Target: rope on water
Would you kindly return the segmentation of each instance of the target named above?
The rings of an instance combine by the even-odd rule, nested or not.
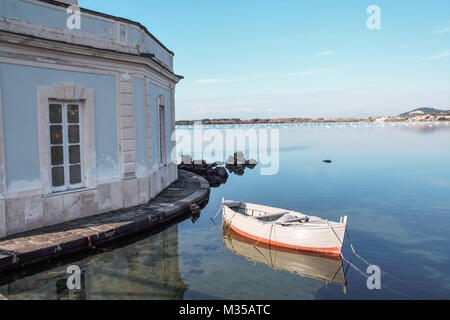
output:
[[[361,256],[357,254],[356,250],[354,248],[349,236],[348,230],[346,228],[345,233],[347,236],[347,240],[348,238],[349,243],[354,255],[362,261],[369,266],[372,265],[372,264],[367,261],[361,257]]]
[[[372,265],[374,264],[372,264],[363,258],[358,254],[354,248],[349,236],[347,229],[346,228],[345,232],[351,248],[354,255],[360,260],[368,266]],[[396,277],[387,272],[383,271],[381,271],[382,274],[391,278],[397,281],[401,282],[415,288],[421,289],[416,286],[406,281]]]
[[[213,215],[215,216],[210,219],[213,220],[218,216],[218,215],[222,208],[222,205],[220,205],[215,215]]]
[[[341,258],[350,266],[368,280],[369,276],[363,271],[361,270],[355,265],[350,261],[346,260],[342,253],[340,253]],[[408,295],[391,288],[383,284],[381,287],[390,291],[396,294],[407,297],[412,298],[412,297]]]
[[[357,257],[357,258],[368,266],[369,266],[373,265],[359,255],[354,248],[354,247],[350,239],[350,237],[347,229],[346,228],[345,233],[349,242],[350,248],[352,249],[353,255]],[[367,278],[369,277],[366,273],[362,271],[344,257],[342,253],[340,253],[341,258],[350,266],[357,271],[362,275]],[[417,287],[408,282],[398,278],[384,271],[381,271],[382,274],[390,277],[393,279],[408,285],[412,287]],[[409,297],[411,296],[404,294],[386,286],[387,285],[383,285],[385,288],[397,294]],[[331,225],[329,225],[331,229],[341,244],[342,247],[344,241],[339,238]]]

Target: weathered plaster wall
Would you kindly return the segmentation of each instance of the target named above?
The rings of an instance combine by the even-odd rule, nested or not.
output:
[[[57,7],[54,8],[40,4],[19,0],[0,0],[0,16],[16,19],[39,25],[44,25],[55,28],[62,29],[67,29],[66,22],[69,16],[63,8]],[[115,22],[100,19],[96,19],[88,16],[83,16],[82,21],[81,30],[73,29],[72,32],[79,32],[91,34],[106,39],[115,39]]]
[[[0,80],[2,85],[4,136],[5,140],[6,176],[7,191],[40,188],[40,173],[39,162],[37,112],[37,86],[50,85],[66,82],[75,83],[84,87],[95,89],[95,116],[96,134],[97,178],[98,182],[120,179],[118,165],[116,103],[116,81],[115,76],[55,70],[8,64],[0,64]]]
[[[137,166],[138,168],[136,172],[139,181],[142,185],[146,184],[142,173],[146,172],[146,176],[150,175],[149,184],[149,189],[150,197],[154,197],[174,181],[177,179],[177,169],[176,164],[170,162],[170,153],[172,145],[171,141],[171,112],[170,91],[160,87],[151,83],[146,84],[144,79],[136,78],[134,83],[135,91],[136,129]],[[159,162],[158,129],[158,112],[157,97],[161,94],[165,96],[166,105],[165,110],[166,130],[167,158],[169,163],[165,166],[160,166]],[[147,152],[151,152],[151,158],[152,168],[148,168],[149,161],[147,161]],[[149,103],[150,119],[146,118],[146,108]],[[150,121],[150,130],[147,130],[147,125],[146,121]],[[148,102],[144,101],[147,97],[148,92]],[[147,92],[144,87],[148,86]],[[148,148],[147,143],[152,145]]]

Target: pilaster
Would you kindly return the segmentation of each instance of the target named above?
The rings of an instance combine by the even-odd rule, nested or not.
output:
[[[132,75],[128,73],[124,73],[120,75],[120,89],[119,94],[120,112],[119,119],[121,161],[123,170],[123,178],[135,178],[136,166],[136,132],[134,98],[134,84]]]

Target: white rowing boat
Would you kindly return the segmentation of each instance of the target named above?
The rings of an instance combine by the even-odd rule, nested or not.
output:
[[[303,277],[307,277],[325,281],[327,285],[331,283],[342,285],[345,293],[347,293],[347,284],[342,260],[340,256],[334,256],[326,254],[275,247],[267,244],[258,243],[254,240],[249,239],[238,234],[234,231],[227,227],[223,227],[223,244],[234,253],[245,258],[250,261],[266,264],[273,269],[278,270],[284,270]]]
[[[320,252],[335,255],[339,255],[342,249],[347,221],[347,216],[341,218],[339,222],[328,221],[314,216],[308,216],[299,212],[272,207],[242,202],[231,201],[222,199],[222,212],[224,225],[229,226],[232,230],[245,237],[274,246],[283,247],[298,250]]]

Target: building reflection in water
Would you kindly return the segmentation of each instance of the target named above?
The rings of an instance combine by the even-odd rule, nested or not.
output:
[[[128,245],[88,257],[78,261],[61,265],[51,270],[41,272],[18,279],[8,284],[0,286],[0,292],[10,299],[60,299],[64,300],[93,299],[183,299],[187,286],[181,279],[178,257],[178,225],[173,225],[164,231]],[[81,270],[81,290],[68,290],[66,283],[70,274],[66,273],[67,267],[71,265],[78,265]]]

